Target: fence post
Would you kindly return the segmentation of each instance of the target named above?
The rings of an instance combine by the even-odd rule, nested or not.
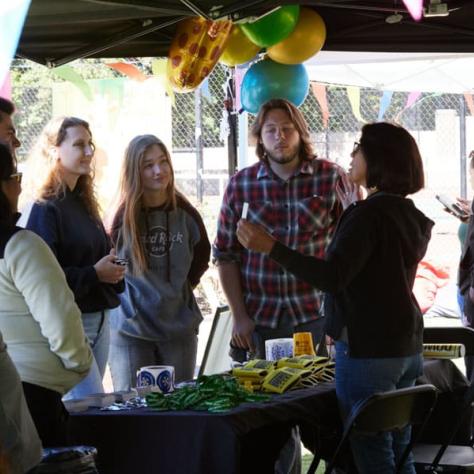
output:
[[[460,94],[459,101],[460,106],[459,109],[459,119],[460,141],[460,183],[461,197],[466,198],[467,196],[466,171],[466,106],[464,96]]]
[[[226,92],[225,105],[229,127],[229,133],[227,142],[228,156],[228,171],[230,177],[236,172],[237,158],[237,118],[235,113],[235,79],[234,68],[228,68],[228,78],[226,84]]]
[[[203,171],[203,151],[202,128],[202,100],[201,89],[200,87],[195,90],[194,96],[195,100],[195,136],[196,158],[196,195],[198,202],[202,203],[203,199],[203,181],[202,177]]]

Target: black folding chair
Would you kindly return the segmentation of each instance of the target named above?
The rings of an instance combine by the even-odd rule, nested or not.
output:
[[[423,430],[425,424],[431,413],[437,398],[437,389],[432,385],[427,384],[375,394],[369,397],[363,402],[353,412],[344,424],[343,436],[339,443],[331,460],[327,465],[325,473],[329,474],[337,462],[338,457],[353,430],[361,431],[373,434],[403,429],[408,425],[417,424],[421,425],[416,438],[412,437],[401,458],[396,469],[396,473],[400,472],[414,444]]]
[[[451,425],[446,427],[447,431],[446,440],[443,444],[414,444],[413,453],[415,460],[415,466],[418,473],[438,472],[449,473],[474,473],[474,449],[472,445],[468,446],[451,444],[466,419],[471,420],[472,414],[472,405],[474,401],[474,387],[471,383],[465,394],[461,409]],[[448,344],[455,343],[464,344],[466,356],[474,356],[474,330],[466,327],[430,327],[424,329],[424,343]]]
[[[474,450],[471,439],[471,446],[463,446],[451,444],[455,436],[466,416],[470,416],[472,412],[472,404],[474,401],[474,387],[472,384],[466,392],[465,396],[463,409],[454,422],[451,428],[448,432],[447,440],[442,444],[414,444],[413,449],[414,460],[417,473],[437,472],[450,473],[474,473]]]

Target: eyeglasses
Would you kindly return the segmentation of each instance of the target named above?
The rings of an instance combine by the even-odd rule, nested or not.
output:
[[[11,174],[9,177],[10,180],[14,180],[18,183],[20,184],[22,180],[22,172],[18,172]]]
[[[359,150],[361,146],[360,142],[356,141],[355,141],[353,145],[353,148],[352,153],[356,153],[358,150],[359,152]]]

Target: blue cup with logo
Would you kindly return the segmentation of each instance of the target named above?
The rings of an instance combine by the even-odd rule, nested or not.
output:
[[[146,366],[141,368],[137,372],[137,388],[144,389],[147,391],[163,393],[164,394],[172,392],[174,388],[175,371],[174,366]]]

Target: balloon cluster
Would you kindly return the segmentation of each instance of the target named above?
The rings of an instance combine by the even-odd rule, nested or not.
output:
[[[309,89],[309,80],[305,67],[301,63],[319,52],[326,40],[326,29],[323,19],[313,9],[294,5],[287,5],[278,8],[256,21],[237,25],[227,21],[211,21],[196,17],[184,20],[180,23],[170,49],[168,60],[168,77],[174,89],[180,92],[185,92],[195,89],[210,72],[218,61],[230,67],[250,62],[263,48],[267,48],[265,58],[252,64],[245,75],[241,87],[241,100],[243,108],[250,113],[257,113],[262,103],[272,98],[285,98],[299,106],[304,101]]]
[[[288,5],[279,8],[270,14],[253,23],[244,24],[240,26],[242,32],[251,42],[267,49],[267,56],[264,60],[254,63],[245,74],[241,89],[241,100],[243,108],[250,113],[257,113],[261,105],[266,101],[272,98],[284,98],[292,102],[297,106],[302,104],[309,90],[309,80],[305,67],[301,63],[319,52],[323,45],[326,37],[326,30],[324,22],[318,13],[309,8],[301,8],[297,5]]]

